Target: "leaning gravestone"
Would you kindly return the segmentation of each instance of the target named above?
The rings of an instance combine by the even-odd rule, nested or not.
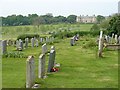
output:
[[[100,34],[99,41],[98,54],[99,57],[102,57],[103,43],[103,36],[102,38],[103,31],[101,31]]]
[[[50,53],[48,66],[48,71],[46,72],[51,72],[51,70],[54,66],[55,58],[55,51],[53,50],[51,50]]]
[[[43,46],[42,44],[42,54],[48,53],[47,52],[47,47],[46,42]]]
[[[38,77],[40,78],[44,78],[45,74],[45,54],[41,54],[39,57],[39,61],[38,72]]]
[[[70,43],[71,46],[74,46],[75,42],[74,38],[75,37],[71,38]]]
[[[3,55],[5,53],[7,52],[7,41],[6,40],[2,40],[1,43],[1,45],[2,49],[1,47],[2,51],[1,49]]]
[[[34,61],[34,57],[33,56],[29,56],[26,62],[26,88],[31,88],[35,83],[35,70]]]

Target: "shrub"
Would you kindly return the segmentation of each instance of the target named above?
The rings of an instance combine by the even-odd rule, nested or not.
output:
[[[36,37],[37,38],[41,37],[37,34],[22,34],[18,36],[17,39],[17,40],[21,39],[24,43],[25,39],[25,38],[29,38],[30,39]]]
[[[25,58],[28,57],[23,54],[24,53],[19,52],[8,52],[2,55],[3,58]]]
[[[98,46],[96,45],[98,44],[94,41],[90,41],[88,42],[82,46],[84,47],[82,48],[90,48]]]

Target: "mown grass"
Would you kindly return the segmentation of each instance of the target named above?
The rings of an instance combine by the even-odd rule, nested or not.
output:
[[[101,58],[98,58],[97,55],[97,46],[85,48],[83,47],[85,43],[86,44],[90,42],[88,41],[96,40],[95,37],[91,37],[83,36],[85,37],[81,37],[79,41],[77,41],[75,46],[70,46],[70,38],[62,40],[58,43],[53,44],[56,48],[56,62],[61,64],[59,72],[48,74],[46,75],[49,76],[45,79],[38,79],[38,56],[40,55],[41,51],[41,46],[32,48],[30,47],[22,52],[25,54],[28,55],[34,55],[35,57],[35,65],[36,79],[36,83],[39,83],[41,86],[41,88],[117,88],[118,86],[118,52],[116,51],[110,51],[104,50],[103,55],[105,57]],[[25,87],[26,75],[26,58],[3,58],[2,63],[3,64],[2,67],[3,74],[2,78],[3,82],[3,88],[20,88]],[[15,47],[8,46],[8,52],[10,51],[14,51],[15,49]],[[46,69],[47,71],[48,57],[49,55],[46,55]],[[48,45],[48,49],[50,50],[50,46],[52,45]]]

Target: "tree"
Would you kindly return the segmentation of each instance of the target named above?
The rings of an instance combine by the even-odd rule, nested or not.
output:
[[[74,15],[69,15],[67,18],[67,22],[71,23],[75,23],[76,21],[76,17],[78,16]]]
[[[33,24],[37,26],[39,30],[39,27],[40,25],[45,23],[45,19],[42,17],[36,17],[33,22]]]
[[[101,26],[99,27],[103,30],[107,30],[107,29],[109,25],[109,19],[102,21],[99,26]]]
[[[99,26],[96,24],[94,24],[91,29],[91,31],[93,31],[100,30]]]
[[[106,18],[104,16],[100,15],[98,15],[96,19],[97,19],[97,23],[99,24]]]
[[[113,33],[120,35],[120,14],[115,14],[117,15],[112,16],[111,21],[110,19],[109,24],[108,29],[107,29],[109,34],[111,35]]]

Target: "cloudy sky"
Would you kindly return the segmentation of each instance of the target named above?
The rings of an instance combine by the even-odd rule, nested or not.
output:
[[[102,15],[107,16],[118,12],[118,1],[120,0],[88,0],[90,1],[86,0],[1,0],[0,3],[0,16],[6,16],[14,14],[19,15],[19,14],[27,16],[29,14],[35,14],[35,13],[39,15],[45,15],[47,13],[53,13],[54,16],[63,15],[63,16],[67,16],[71,14],[80,15],[94,15],[92,14],[98,15]]]

